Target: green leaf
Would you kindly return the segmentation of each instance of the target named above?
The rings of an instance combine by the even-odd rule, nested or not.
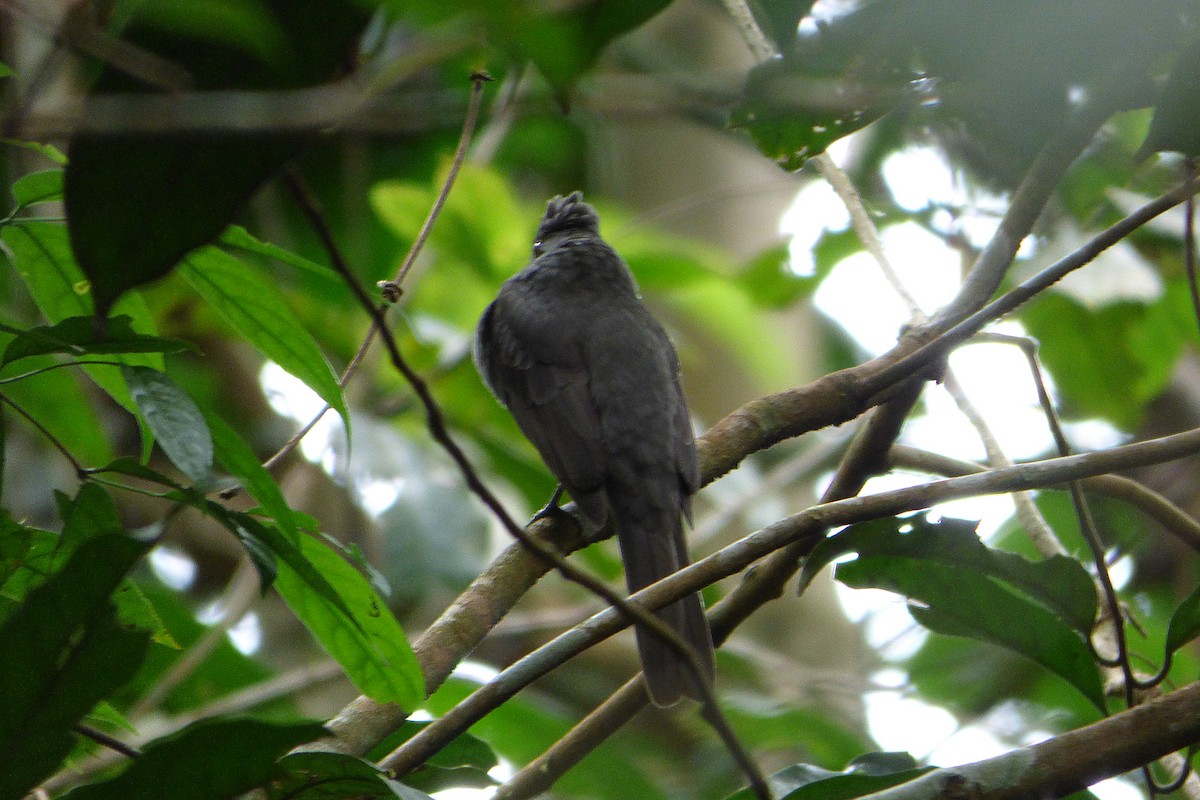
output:
[[[320,541],[303,533],[299,537],[299,547],[304,560],[320,575],[327,579],[344,602],[344,608],[332,603],[327,596],[314,590],[290,561],[281,560],[276,586],[281,595],[322,646],[345,670],[348,676],[359,690],[378,702],[395,703],[412,710],[424,697],[424,678],[403,631],[391,612],[362,575]]]
[[[936,632],[993,643],[1022,654],[1066,680],[1103,712],[1104,700],[1098,672],[1087,643],[1096,613],[1095,589],[1080,565],[1069,558],[1056,557],[1036,562],[985,547],[975,534],[974,523],[955,519],[930,524],[922,515],[907,518],[878,520],[853,526],[821,542],[806,561],[799,581],[804,588],[824,566],[850,552],[858,552],[858,559],[838,566],[836,578],[856,588],[882,588],[910,598],[910,612],[917,621]]]
[[[43,170],[23,175],[12,184],[11,191],[17,207],[21,208],[41,202],[56,201],[61,199],[63,188],[63,170],[59,169]]]
[[[561,98],[593,63],[600,53],[614,38],[637,27],[655,15],[669,4],[669,0],[600,0],[592,3],[568,7],[556,12],[548,12],[525,3],[485,3],[480,6],[486,12],[485,23],[490,36],[514,56],[532,61]]]
[[[484,788],[497,785],[487,772],[498,764],[498,757],[484,741],[469,733],[462,733],[427,761],[404,776],[405,784],[430,793],[458,787]],[[432,723],[408,720],[395,732],[370,751],[366,758],[371,761],[378,761]]]
[[[909,611],[916,621],[937,633],[972,638],[996,644],[1026,656],[1067,681],[1100,710],[1105,708],[1101,681],[1089,647],[1083,639],[1049,610],[973,569],[933,564],[914,558],[887,556],[860,556],[857,560],[839,565],[835,574],[838,580],[854,588],[879,588],[895,592],[921,604],[910,603]]]
[[[0,137],[0,144],[3,144],[28,150],[37,153],[48,160],[60,166],[65,166],[67,162],[67,157],[63,152],[53,145],[36,142],[19,140],[5,137]]]
[[[121,371],[140,411],[153,432],[159,445],[174,465],[197,484],[205,484],[211,477],[213,462],[213,440],[204,418],[194,401],[163,372],[144,367],[123,366]]]
[[[277,290],[265,282],[255,270],[232,256],[214,247],[207,247],[186,259],[181,271],[190,284],[257,350],[308,386],[342,416],[343,421],[349,426],[349,416],[338,380],[315,341],[280,298]]]
[[[1148,403],[1166,388],[1186,334],[1171,312],[1172,293],[1187,291],[1182,285],[1178,290],[1171,286],[1166,296],[1152,303],[1122,301],[1091,309],[1057,292],[1044,293],[1020,312],[1020,320],[1039,343],[1039,353],[1067,404],[1067,410],[1075,416],[1101,416],[1125,430],[1133,430],[1142,420]]]
[[[738,282],[752,302],[762,308],[777,309],[786,308],[815,290],[819,283],[814,277],[797,275],[791,268],[791,262],[788,246],[784,244],[770,248],[754,258],[738,276]]]
[[[852,526],[820,542],[805,561],[799,582],[801,590],[807,587],[816,573],[838,558],[852,552],[865,556],[901,556],[973,571],[980,575],[1009,584],[1057,615],[1083,637],[1090,636],[1098,609],[1095,588],[1089,576],[1076,560],[1063,556],[1055,556],[1039,561],[1031,561],[1020,556],[986,547],[975,533],[975,522],[947,518],[933,524],[923,514],[908,517],[882,519]]]
[[[226,229],[219,239],[219,244],[224,247],[241,251],[277,261],[323,278],[333,283],[341,281],[336,273],[328,267],[306,258],[286,249],[256,238],[243,227],[234,225]]]
[[[811,96],[819,99],[811,102],[799,87],[829,85],[832,80],[845,78],[805,63],[785,58],[766,62],[752,69],[747,78],[743,101],[730,115],[730,127],[744,129],[751,137],[761,153],[789,171],[799,170],[810,158],[822,154],[833,142],[865,127],[887,112],[888,106],[876,100],[855,102],[851,99],[831,102],[815,90]],[[849,90],[839,95],[849,98],[871,96],[870,92]],[[885,97],[880,91],[875,97]]]
[[[295,516],[274,478],[262,465],[250,446],[222,419],[214,414],[206,414],[207,425],[212,435],[216,459],[224,469],[241,480],[246,491],[259,502],[261,506],[290,538],[295,539],[297,532]]]
[[[250,719],[211,718],[193,724],[175,734],[152,742],[144,748],[141,756],[115,778],[75,789],[65,796],[71,800],[159,800],[224,800],[259,787],[279,774],[277,759],[295,747],[327,735],[326,729],[315,723],[274,724]]]
[[[0,752],[5,753],[5,768],[0,771],[0,797],[17,799],[56,769],[73,745],[72,727],[94,706],[130,679],[145,655],[150,637],[119,623],[110,597],[133,566],[149,547],[122,534],[97,535],[82,544],[58,573],[32,592],[0,628],[0,685],[5,687],[4,703],[0,704]]]
[[[880,791],[907,782],[931,771],[933,767],[918,768],[915,761],[908,753],[869,753],[854,759],[843,772],[830,771],[808,764],[794,764],[771,775],[768,780],[774,796],[783,800],[847,800]],[[747,787],[731,795],[727,800],[752,800],[754,793]]]
[[[12,77],[17,74],[6,64],[0,62],[0,78]]]
[[[94,310],[90,284],[78,267],[71,252],[65,227],[59,223],[39,222],[23,222],[0,229],[0,238],[13,253],[15,267],[43,315],[53,324],[68,318],[92,314]],[[121,406],[132,413],[137,414],[137,408],[124,381],[116,371],[106,366],[84,366],[85,372]],[[138,330],[153,334],[155,328],[152,315],[140,295],[132,294],[124,298],[112,308],[114,314],[129,316]],[[162,369],[165,362],[159,353],[126,353],[114,357],[119,363]],[[150,433],[139,414],[144,441],[149,442]]]
[[[65,353],[75,356],[133,353],[174,353],[194,348],[191,344],[183,341],[141,334],[131,329],[132,318],[126,315],[109,318],[102,335],[98,338],[94,317],[86,316],[69,317],[51,326],[41,326],[24,330],[0,323],[0,329],[16,335],[5,350],[0,366],[28,357],[50,353]]]
[[[425,800],[428,796],[389,778],[386,772],[366,761],[349,755],[335,753],[312,752],[291,754],[279,762],[284,777],[273,782],[266,795],[272,800],[340,800],[350,797],[360,800],[372,800],[376,798],[402,798],[406,800]]]
[[[1189,595],[1178,607],[1173,613],[1169,624],[1166,643],[1166,652],[1170,654],[1200,636],[1200,587]]]

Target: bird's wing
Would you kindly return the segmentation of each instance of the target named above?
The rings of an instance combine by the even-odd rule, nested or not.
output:
[[[591,522],[599,526],[606,521],[608,510],[603,490],[606,466],[599,416],[590,395],[588,376],[578,352],[573,353],[566,336],[552,341],[543,341],[547,337],[535,337],[522,330],[525,316],[502,294],[486,311],[479,325],[476,348],[477,358],[486,381],[542,456],[547,465]]]

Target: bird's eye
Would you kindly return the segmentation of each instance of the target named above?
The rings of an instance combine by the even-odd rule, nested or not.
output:
[[[534,257],[538,257],[543,254],[544,250],[543,242],[539,240],[533,243],[532,250]]]

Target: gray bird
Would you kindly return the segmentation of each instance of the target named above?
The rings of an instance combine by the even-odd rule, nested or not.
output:
[[[687,406],[679,383],[677,354],[662,327],[642,304],[632,275],[621,257],[599,236],[597,212],[576,193],[551,200],[534,238],[532,263],[506,282],[479,322],[475,343],[475,360],[485,383],[510,412],[584,516],[599,529],[611,521],[617,535],[630,591],[638,591],[689,564],[682,519],[690,519],[691,496],[699,487],[699,466]],[[650,698],[658,706],[670,706],[684,696],[700,699],[694,676],[681,654],[651,631],[637,627],[636,636]],[[713,670],[713,644],[698,593],[655,612],[698,653],[708,683]]]

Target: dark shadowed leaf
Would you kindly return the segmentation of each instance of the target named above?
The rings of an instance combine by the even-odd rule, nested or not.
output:
[[[0,704],[0,752],[4,752],[5,768],[0,771],[0,797],[18,798],[55,770],[73,746],[72,728],[94,705],[128,681],[137,670],[149,644],[149,634],[120,624],[110,598],[127,573],[149,547],[121,533],[104,533],[84,541],[58,573],[30,593],[0,629],[0,685],[6,686],[4,702]]]
[[[374,800],[378,798],[400,798],[404,800],[426,800],[428,795],[391,779],[384,771],[365,760],[342,754],[313,752],[292,754],[281,760],[279,765],[284,774],[270,785],[267,795],[272,800],[340,800],[351,797],[361,800]]]
[[[190,343],[137,333],[131,328],[132,318],[122,315],[109,319],[102,334],[98,337],[94,318],[89,316],[70,317],[50,326],[41,326],[23,330],[0,324],[0,329],[16,335],[5,350],[0,367],[23,358],[49,353],[63,353],[77,356],[134,353],[173,353],[194,348]]]
[[[183,131],[166,133],[79,134],[72,138],[64,197],[74,251],[93,288],[97,313],[102,316],[124,291],[168,274],[187,253],[214,240],[229,224],[253,192],[314,139],[315,130]],[[351,53],[372,9],[368,3],[298,0],[291,2],[209,4],[190,0],[152,0],[127,7],[123,38],[172,62],[198,90],[285,90],[317,85],[335,77]],[[150,90],[115,68],[102,69],[92,91],[98,94],[143,93]]]
[[[1140,160],[1155,152],[1172,151],[1191,156],[1200,156],[1200,130],[1197,126],[1197,109],[1200,105],[1200,39],[1193,42],[1180,53],[1159,97],[1149,130],[1135,157]]]
[[[772,774],[768,780],[774,795],[782,800],[846,800],[886,789],[914,779],[932,770],[932,767],[919,768],[913,758],[907,753],[866,753],[852,761],[843,772],[828,771],[808,764],[795,764]],[[756,796],[748,787],[730,796],[727,800],[751,800]]]
[[[65,796],[73,800],[161,800],[224,800],[260,786],[279,774],[278,759],[292,748],[327,735],[325,729],[317,723],[274,724],[250,719],[211,718],[192,725],[173,735],[152,742],[143,749],[142,755],[118,776],[107,781],[78,788]]]

